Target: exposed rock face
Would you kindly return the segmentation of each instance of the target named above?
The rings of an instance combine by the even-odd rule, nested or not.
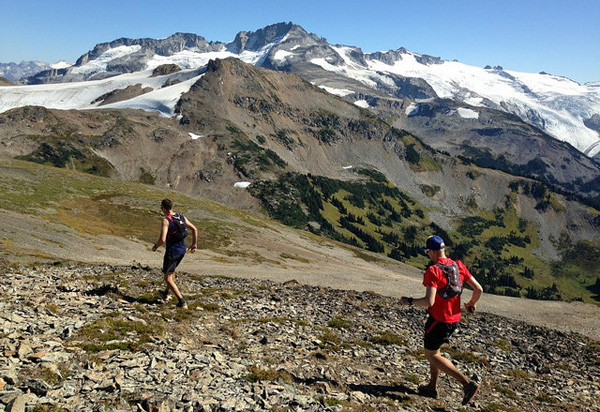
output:
[[[314,35],[309,35],[303,28],[292,23],[281,23],[267,26],[254,32],[243,31],[237,34],[235,40],[227,46],[232,51],[239,53],[246,51],[257,51],[270,43],[281,41],[284,37],[288,40],[293,39],[299,40],[305,46],[308,39],[316,42],[320,41],[318,37]],[[326,41],[321,42],[326,43]]]
[[[96,99],[91,103],[99,103],[100,106],[121,101],[130,99],[152,91],[152,88],[144,88],[139,84],[134,85],[124,88],[126,89],[114,90]]]
[[[257,410],[338,411],[345,410],[410,411],[455,409],[460,404],[461,392],[453,380],[441,378],[439,401],[416,395],[417,384],[428,376],[428,366],[420,351],[424,310],[400,306],[398,300],[373,294],[304,286],[294,282],[279,284],[265,281],[179,275],[179,281],[191,309],[179,312],[172,303],[162,304],[157,292],[162,286],[160,272],[146,267],[78,266],[58,263],[54,265],[29,268],[3,265],[0,310],[0,410],[51,408],[78,411],[108,409],[123,411],[234,411]],[[566,334],[482,313],[466,318],[444,352],[462,371],[478,375],[483,387],[473,402],[478,410],[586,411],[599,410],[600,343],[577,335]]]
[[[160,66],[159,66],[155,69],[154,70],[152,76],[160,76],[175,73],[181,71],[181,69],[178,65],[174,64],[165,64]]]
[[[10,81],[3,77],[0,77],[0,86],[10,86],[14,84],[10,82]]]

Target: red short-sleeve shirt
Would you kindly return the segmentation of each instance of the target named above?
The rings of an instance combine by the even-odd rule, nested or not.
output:
[[[460,296],[445,299],[436,293],[434,304],[428,308],[428,313],[435,319],[441,322],[450,323],[454,323],[460,321],[461,313],[461,301]],[[434,287],[439,290],[445,287],[448,282],[446,276],[439,267],[432,265],[425,272],[423,281],[423,285],[427,287]],[[464,264],[460,261],[456,261],[458,267],[462,282],[466,283],[472,276]],[[452,264],[452,259],[446,258],[440,258],[436,263],[447,265]]]

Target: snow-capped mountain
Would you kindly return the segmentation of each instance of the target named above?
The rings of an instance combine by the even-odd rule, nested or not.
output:
[[[20,79],[28,77],[44,71],[55,69],[64,69],[72,65],[72,63],[68,63],[64,61],[60,61],[52,64],[39,61],[23,61],[17,64],[13,62],[7,63],[0,63],[0,77],[3,77],[12,82],[18,82]]]
[[[248,63],[276,70],[295,72],[317,86],[350,100],[363,107],[369,107],[372,101],[383,98],[409,100],[411,104],[407,116],[417,115],[422,104],[430,99],[448,99],[461,106],[459,112],[476,121],[480,110],[492,109],[510,113],[559,140],[567,142],[590,157],[600,156],[600,83],[579,84],[566,78],[543,73],[535,74],[510,71],[500,68],[480,68],[415,53],[402,48],[388,52],[364,53],[357,47],[334,45],[292,23],[280,23],[263,28],[255,32],[240,32],[230,43],[210,42],[197,35],[178,33],[165,39],[121,39],[97,45],[93,50],[85,54],[72,66],[44,71],[21,81],[31,86],[0,87],[0,112],[24,105],[39,105],[51,108],[74,109],[90,109],[103,105],[104,100],[99,97],[137,84],[144,93],[102,107],[137,108],[159,111],[171,117],[178,98],[201,76],[210,59],[234,57]],[[174,74],[157,75],[154,69],[167,64],[176,64],[181,70]]]

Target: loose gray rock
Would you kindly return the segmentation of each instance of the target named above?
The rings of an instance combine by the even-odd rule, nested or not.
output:
[[[2,268],[0,332],[0,378],[4,384],[0,391],[0,410],[23,411],[34,407],[75,411],[101,410],[106,405],[114,411],[255,411],[266,410],[317,411],[357,410],[397,411],[452,410],[460,407],[461,390],[453,380],[441,375],[438,400],[417,396],[417,386],[428,378],[429,367],[421,352],[425,313],[422,309],[401,306],[397,300],[379,295],[306,286],[293,281],[283,285],[270,281],[178,275],[190,308],[184,312],[171,303],[164,304],[158,295],[162,274],[150,268],[63,264],[32,267],[8,267]],[[463,317],[461,326],[443,351],[465,374],[476,374],[483,385],[472,406],[480,410],[587,411],[599,410],[600,342],[574,334],[564,333],[485,313]]]

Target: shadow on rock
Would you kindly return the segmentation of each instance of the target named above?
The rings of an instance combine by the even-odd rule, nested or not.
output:
[[[417,394],[417,392],[403,385],[378,385],[364,384],[360,385],[354,384],[349,384],[347,387],[353,391],[358,391],[374,396],[380,397],[384,396],[394,400],[400,401],[404,401],[409,399],[407,395],[413,395]]]
[[[89,290],[84,293],[89,296],[104,296],[110,294],[115,295],[129,303],[153,304],[160,304],[164,301],[158,296],[145,296],[135,297],[128,295],[123,294],[116,286],[108,285],[104,285],[99,287]]]

